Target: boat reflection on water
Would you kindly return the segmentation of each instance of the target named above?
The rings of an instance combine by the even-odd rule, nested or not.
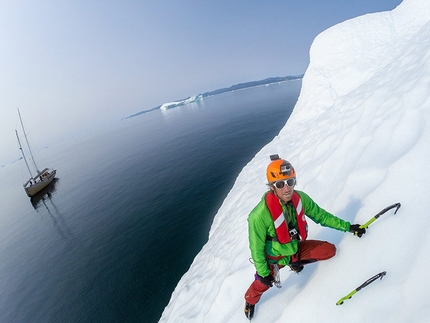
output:
[[[31,203],[33,207],[37,210],[41,205],[45,205],[46,208],[46,201],[49,200],[52,202],[52,196],[55,192],[59,181],[59,178],[54,178],[50,184],[34,195],[30,198]]]
[[[30,198],[31,203],[36,212],[43,214],[48,215],[60,236],[64,239],[68,240],[72,239],[72,235],[64,217],[54,203],[53,198],[54,193],[55,193],[59,183],[59,178],[54,178],[52,182],[46,187],[36,194]]]

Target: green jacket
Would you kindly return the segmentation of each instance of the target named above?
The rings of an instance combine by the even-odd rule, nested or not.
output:
[[[248,219],[249,245],[251,251],[251,255],[258,274],[263,277],[268,276],[270,273],[266,258],[266,254],[276,257],[281,256],[285,257],[276,262],[281,265],[288,265],[292,256],[298,251],[299,240],[293,240],[287,244],[282,244],[276,241],[268,240],[266,236],[276,237],[276,233],[273,220],[265,202],[265,193],[257,206],[250,213]],[[321,208],[305,193],[300,191],[295,191],[300,195],[305,215],[318,224],[338,230],[346,232],[350,230],[350,223],[343,220],[333,215]],[[285,216],[288,213],[287,222],[290,229],[295,228],[297,231],[296,211],[292,203],[285,204],[280,201]]]

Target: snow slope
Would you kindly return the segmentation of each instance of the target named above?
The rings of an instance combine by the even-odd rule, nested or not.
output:
[[[253,322],[391,322],[429,322],[430,279],[427,274],[430,263],[430,238],[427,212],[430,152],[430,0],[405,0],[393,11],[361,16],[330,28],[316,38],[311,49],[311,62],[304,77],[301,94],[293,113],[279,135],[259,152],[242,171],[215,217],[208,241],[178,284],[159,322],[245,322],[243,295],[252,281],[255,270],[248,260],[247,216],[265,191],[265,171],[270,155],[276,153],[292,162],[298,175],[298,189],[305,191],[322,207],[353,223],[364,223],[386,206],[398,202],[403,203],[396,215],[390,210],[370,226],[367,234],[361,238],[310,223],[309,238],[327,240],[337,245],[338,254],[328,261],[308,265],[298,276],[285,268],[281,272],[283,289],[271,288],[257,305]],[[335,306],[336,302],[366,280],[381,271],[388,271],[386,276],[365,288],[341,306]]]

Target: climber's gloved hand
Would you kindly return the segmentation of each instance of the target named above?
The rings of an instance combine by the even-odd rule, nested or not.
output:
[[[274,277],[270,274],[267,276],[263,277],[259,275],[258,276],[260,281],[265,285],[269,287],[272,287],[274,282]]]
[[[360,238],[366,233],[366,229],[365,228],[361,228],[359,224],[352,224],[349,231]]]

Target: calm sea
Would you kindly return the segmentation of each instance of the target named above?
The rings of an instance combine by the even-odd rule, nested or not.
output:
[[[207,97],[202,101],[164,111],[156,110],[125,120],[48,148],[37,154],[36,158],[41,168],[47,166],[56,168],[59,179],[47,190],[35,199],[28,199],[21,185],[27,177],[23,161],[0,168],[0,321],[5,323],[88,322],[157,322],[176,285],[206,241],[213,218],[241,170],[263,146],[273,139],[285,123],[298,97],[301,81],[290,81]]]

